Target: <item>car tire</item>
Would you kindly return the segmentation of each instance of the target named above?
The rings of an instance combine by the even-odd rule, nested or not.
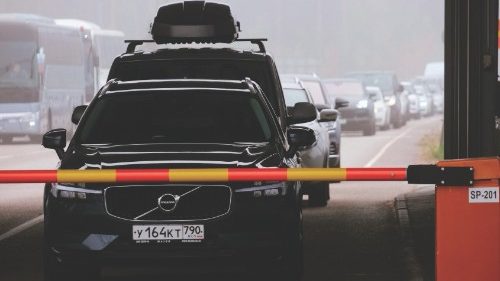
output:
[[[363,135],[366,136],[371,136],[375,135],[376,131],[376,125],[374,120],[368,124],[363,131]]]
[[[2,136],[1,138],[2,144],[12,144],[13,142],[13,138],[15,137],[11,136]]]
[[[42,142],[43,136],[41,135],[30,135],[30,142],[34,144],[42,144]]]
[[[330,198],[329,189],[329,182],[322,182],[315,185],[316,186],[311,186],[309,192],[308,191],[309,199],[309,206],[318,207],[322,207],[326,206]]]

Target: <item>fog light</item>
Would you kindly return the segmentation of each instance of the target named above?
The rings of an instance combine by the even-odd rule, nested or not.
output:
[[[76,197],[76,193],[73,191],[71,191],[61,190],[59,194],[60,197],[63,198],[72,199]]]
[[[275,188],[273,189],[268,189],[264,191],[265,196],[274,196],[279,195],[279,190]]]

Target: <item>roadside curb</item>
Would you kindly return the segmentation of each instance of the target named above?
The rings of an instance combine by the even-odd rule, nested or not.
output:
[[[394,199],[394,206],[399,227],[400,233],[400,238],[401,246],[403,254],[403,262],[406,268],[408,275],[408,281],[424,281],[423,272],[415,253],[415,244],[412,236],[411,227],[408,209],[407,204],[407,200],[405,195],[400,195]]]

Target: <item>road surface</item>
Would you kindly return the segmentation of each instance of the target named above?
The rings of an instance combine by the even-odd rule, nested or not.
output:
[[[376,182],[366,183],[349,183],[331,184],[330,190],[332,199],[326,208],[309,208],[304,202],[305,270],[304,280],[349,280],[353,281],[372,280],[410,280],[413,264],[409,263],[407,254],[402,251],[393,202],[394,198],[400,194],[411,192],[415,187],[399,183]],[[41,280],[42,270],[41,250],[43,229],[42,202],[42,184],[9,185],[0,185],[0,280],[12,281],[17,280]],[[374,136],[366,137],[353,133],[344,134],[342,142],[342,167],[385,166],[405,166],[418,163],[421,155],[419,144],[422,136],[440,126],[442,122],[440,116],[409,122],[407,126],[396,130],[380,131]],[[58,160],[54,151],[45,150],[39,145],[19,141],[11,145],[0,145],[0,169],[51,169],[55,167]],[[104,280],[144,280],[151,276],[151,280],[163,280],[161,278],[137,272],[123,276],[116,276],[116,272],[104,270]]]

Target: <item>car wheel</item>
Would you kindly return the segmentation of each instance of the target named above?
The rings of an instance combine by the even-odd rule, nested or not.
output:
[[[375,135],[376,131],[376,126],[375,121],[373,121],[369,123],[371,124],[366,125],[368,126],[363,130],[363,135],[366,136],[370,136]]]
[[[13,142],[13,137],[11,136],[3,136],[1,137],[2,143],[3,144],[12,144]]]
[[[314,186],[310,187],[310,189],[308,193],[309,197],[309,205],[311,206],[318,207],[322,207],[326,206],[330,198],[329,189],[329,182],[322,182]]]
[[[43,136],[39,135],[30,135],[30,142],[34,144],[41,144],[42,142],[42,140]]]

